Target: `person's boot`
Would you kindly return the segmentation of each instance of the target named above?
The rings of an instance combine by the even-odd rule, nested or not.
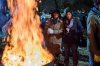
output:
[[[69,61],[66,61],[65,64],[65,66],[69,66]]]
[[[73,62],[73,66],[77,66],[77,62]]]

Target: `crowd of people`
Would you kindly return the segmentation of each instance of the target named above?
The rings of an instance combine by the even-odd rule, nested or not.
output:
[[[78,18],[74,17],[71,10],[66,10],[65,16],[63,17],[61,17],[60,11],[57,9],[56,9],[51,13],[51,17],[46,19],[46,17],[45,19],[44,17],[42,22],[42,16],[41,19],[41,26],[43,26],[45,27],[42,27],[44,36],[45,38],[45,43],[47,47],[47,49],[56,57],[54,58],[58,57],[59,57],[59,56],[62,52],[63,47],[64,47],[65,63],[66,66],[70,65],[69,64],[69,57],[70,51],[72,52],[73,60],[73,65],[76,66],[77,66],[78,62],[78,51],[77,51],[80,40],[81,37],[84,31],[84,27],[82,26],[81,22]],[[55,61],[54,59],[54,63],[58,64],[55,62]],[[44,18],[45,20],[45,21],[44,23]],[[52,64],[51,66],[53,66]]]
[[[64,51],[65,59],[64,64],[65,62],[65,66],[68,66],[69,64],[69,55],[71,51],[73,58],[73,66],[77,66],[78,62],[78,52],[77,50],[80,43],[83,38],[83,34],[86,33],[87,38],[86,43],[87,41],[87,45],[89,52],[89,66],[100,66],[100,60],[99,62],[100,56],[100,29],[99,31],[100,25],[100,1],[98,0],[95,4],[93,8],[91,8],[90,13],[89,11],[87,18],[82,12],[83,16],[79,16],[79,15],[77,16],[74,11],[68,9],[68,11],[67,9],[64,17],[62,17],[60,11],[56,9],[57,10],[55,10],[50,14],[51,16],[50,18],[43,18],[44,19],[45,19],[45,22],[42,21],[42,17],[41,18],[41,27],[43,24],[43,32],[45,39],[45,43],[49,51],[56,57],[58,57],[61,52],[62,54],[62,50],[63,48],[61,47],[64,47]],[[55,61],[55,60],[54,60],[52,64],[56,62]],[[44,13],[46,14],[45,11]],[[50,65],[52,66],[54,65]]]
[[[41,24],[40,26],[42,30],[44,37],[45,45],[50,52],[54,56],[54,60],[49,64],[49,66],[53,66],[54,64],[58,65],[58,61],[56,61],[60,59],[58,59],[61,54],[64,54],[65,57],[64,62],[65,66],[69,66],[69,61],[70,53],[72,53],[73,61],[73,66],[77,66],[78,64],[78,47],[82,41],[84,42],[84,33],[88,35],[85,36],[87,39],[85,41],[87,45],[89,52],[89,66],[100,66],[100,60],[97,59],[100,59],[100,0],[98,0],[95,4],[93,8],[92,7],[87,17],[84,13],[79,14],[78,10],[71,10],[67,9],[65,12],[64,16],[61,16],[61,11],[60,13],[59,9],[56,9],[49,13],[47,10],[43,10],[42,13],[42,15],[40,15],[40,20]],[[1,5],[0,8],[0,15],[3,17],[0,17],[1,20],[0,25],[0,30],[5,34],[3,35],[7,35],[7,31],[5,31],[5,28],[9,27],[10,25],[11,27],[11,21],[8,19],[10,19],[10,11],[8,10],[6,14],[6,15],[2,12],[5,8],[1,8]],[[8,12],[9,14],[7,14]]]

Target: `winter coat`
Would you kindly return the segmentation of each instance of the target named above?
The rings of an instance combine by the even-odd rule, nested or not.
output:
[[[69,32],[68,33],[66,29],[67,27],[66,27],[66,21],[67,21],[67,19],[64,19],[64,31],[63,31],[64,33],[63,33],[63,41],[65,44],[66,42],[75,42],[79,40],[79,38],[83,34],[84,31],[84,29],[80,21],[77,19],[76,18],[72,18],[70,22],[71,23],[71,21],[73,22],[73,25],[69,28]],[[73,21],[72,20],[73,20]]]
[[[53,54],[59,54],[61,51],[62,38],[63,26],[63,21],[62,20],[58,18],[58,20],[56,24],[53,23],[53,18],[52,18],[48,19],[48,20],[45,25],[45,30],[46,42],[47,40],[46,44],[49,51]],[[48,34],[47,31],[48,33],[48,28],[49,28],[53,29],[54,33],[52,34]]]
[[[99,17],[100,15],[96,13],[91,10],[88,15],[87,22],[87,36],[89,40],[89,45],[88,43],[89,51],[93,53],[93,54],[97,52],[98,48],[100,51],[100,18]]]

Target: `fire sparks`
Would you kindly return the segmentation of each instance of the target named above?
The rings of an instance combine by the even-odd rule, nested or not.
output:
[[[12,22],[11,33],[11,37],[9,43],[10,41],[10,45],[7,44],[5,47],[2,58],[2,61],[1,61],[4,66],[42,66],[52,61],[53,60],[53,56],[49,53],[49,51],[43,48],[43,44],[42,44],[44,40],[42,32],[40,28],[40,19],[36,12],[37,9],[38,11],[37,4],[36,0],[7,0],[8,2],[8,7],[10,8],[11,12],[11,13],[13,17],[11,20]]]

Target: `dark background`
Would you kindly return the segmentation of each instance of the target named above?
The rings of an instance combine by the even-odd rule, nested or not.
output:
[[[76,10],[85,11],[85,13],[88,13],[90,9],[93,5],[96,0],[42,0],[42,1],[39,5],[39,11],[43,11],[41,10],[46,9],[50,11],[57,8],[58,9],[61,11],[66,8],[69,7],[69,9]]]

